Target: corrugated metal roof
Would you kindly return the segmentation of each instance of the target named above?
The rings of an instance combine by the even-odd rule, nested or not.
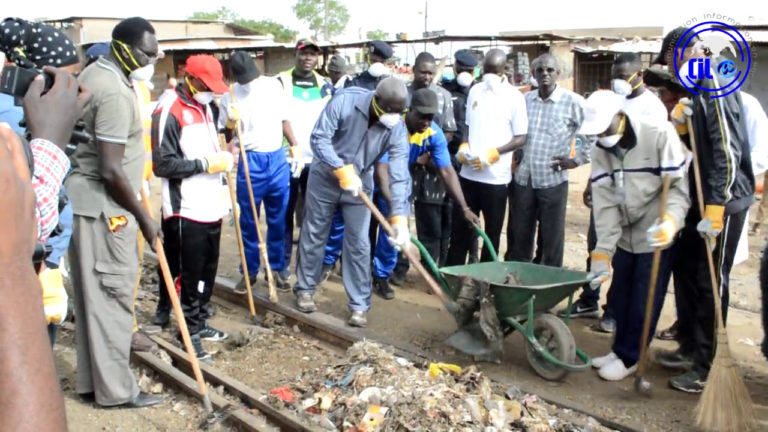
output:
[[[198,51],[219,51],[233,49],[264,48],[279,47],[293,48],[293,44],[284,44],[275,42],[271,37],[220,37],[216,38],[186,38],[163,40],[158,42],[160,49],[167,52],[170,51],[193,50]]]
[[[657,40],[634,40],[630,41],[625,41],[604,45],[599,45],[598,47],[580,46],[575,46],[572,50],[573,52],[584,53],[594,53],[598,52],[617,53],[633,52],[634,53],[650,53],[657,54],[661,49],[661,41]]]

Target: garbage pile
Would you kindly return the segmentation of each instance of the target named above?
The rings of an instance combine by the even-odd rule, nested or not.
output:
[[[512,431],[575,431],[583,429],[550,417],[545,403],[530,395],[525,395],[514,389],[495,392],[491,380],[474,366],[466,368],[442,363],[431,363],[426,371],[415,366],[405,359],[397,357],[376,343],[361,340],[348,349],[346,358],[334,365],[327,367],[321,377],[306,372],[291,384],[270,391],[270,400],[274,405],[296,411],[300,417],[327,430],[350,432],[395,431]],[[590,430],[602,430],[598,427]]]

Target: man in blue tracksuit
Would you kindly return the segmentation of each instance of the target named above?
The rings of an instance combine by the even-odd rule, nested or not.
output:
[[[240,137],[245,150],[246,160],[239,164],[237,174],[237,199],[240,210],[240,223],[251,285],[255,284],[258,274],[260,261],[257,234],[243,166],[248,163],[252,190],[258,212],[263,200],[267,222],[266,242],[270,267],[274,274],[278,290],[290,290],[285,270],[289,267],[285,255],[286,213],[288,206],[291,172],[282,143],[284,136],[293,149],[296,144],[288,117],[287,98],[279,81],[272,77],[262,76],[250,55],[246,52],[235,51],[230,60],[230,66],[236,82],[231,92],[222,96],[219,123],[229,139],[236,138],[235,127],[241,127]],[[236,288],[241,291],[246,290],[244,277]]]

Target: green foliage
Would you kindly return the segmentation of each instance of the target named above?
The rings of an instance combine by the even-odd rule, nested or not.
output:
[[[375,29],[377,30],[372,30],[367,32],[365,37],[369,40],[389,40],[389,33],[379,29]]]
[[[349,14],[347,8],[339,0],[298,0],[293,7],[293,11],[299,20],[305,22],[314,33],[315,38],[321,33],[325,40],[329,40],[333,37],[343,33],[349,20]]]
[[[266,19],[257,21],[240,17],[238,13],[233,10],[223,6],[214,11],[208,12],[194,12],[189,19],[212,20],[216,20],[234,24],[254,31],[261,34],[272,34],[276,42],[292,42],[295,38],[298,32],[269,19]]]

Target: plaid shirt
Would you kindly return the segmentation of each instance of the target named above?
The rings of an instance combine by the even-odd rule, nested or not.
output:
[[[529,125],[527,139],[524,149],[524,155],[515,177],[515,181],[522,186],[526,186],[530,183],[533,188],[538,189],[554,187],[568,181],[568,170],[556,171],[552,168],[551,163],[553,157],[569,157],[572,141],[583,120],[582,106],[584,99],[577,94],[558,86],[547,100],[541,100],[538,90],[530,92],[525,95]],[[573,159],[579,165],[589,162],[590,153],[590,146],[583,146],[578,149]]]
[[[38,230],[38,239],[44,242],[58,225],[59,192],[64,178],[70,167],[70,161],[64,152],[51,142],[43,139],[33,139],[30,143],[34,161],[34,172],[32,178],[32,183],[36,198],[36,214]]]

